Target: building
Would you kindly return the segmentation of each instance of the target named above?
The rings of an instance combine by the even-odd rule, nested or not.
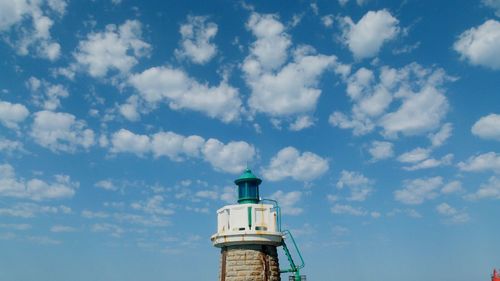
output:
[[[301,255],[290,232],[281,229],[281,216],[278,202],[267,199],[261,199],[259,193],[259,186],[262,180],[257,177],[248,169],[234,182],[238,187],[238,204],[224,206],[217,211],[217,232],[211,238],[213,245],[221,249],[221,255],[219,281],[281,281],[280,273],[290,272],[295,274],[294,280],[302,280],[299,271],[304,265]],[[290,263],[290,269],[280,270],[277,249],[281,245]],[[285,237],[293,242],[296,251],[302,262],[300,266],[296,266],[285,242]]]

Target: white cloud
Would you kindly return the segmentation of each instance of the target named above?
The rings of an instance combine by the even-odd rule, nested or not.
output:
[[[472,127],[471,130],[472,134],[484,139],[491,139],[500,141],[500,114],[490,114],[480,118]]]
[[[121,115],[130,121],[138,121],[140,118],[140,112],[140,102],[139,97],[135,95],[131,95],[127,100],[126,103],[119,105],[118,109]]]
[[[227,186],[225,187],[224,187],[220,196],[220,200],[221,200],[229,204],[235,203],[237,201],[237,197],[236,190],[233,186]]]
[[[183,160],[184,156],[189,157],[198,157],[200,154],[200,150],[205,143],[204,139],[200,136],[194,135],[186,137],[176,134],[172,132],[161,132],[154,134],[151,140],[152,148],[153,153],[155,157],[166,156],[175,161],[179,161]]]
[[[447,223],[458,224],[465,223],[469,221],[470,217],[467,213],[463,211],[459,211],[448,204],[446,203],[442,203],[436,206],[436,208],[437,212],[447,218],[446,221]]]
[[[439,188],[443,186],[443,179],[440,177],[433,177],[431,178],[426,178],[410,180],[405,180],[403,185],[403,189],[395,190],[394,195],[395,199],[400,202],[406,204],[415,205],[422,204],[424,201],[436,198],[439,194],[437,192]]]
[[[34,114],[34,120],[32,126],[31,135],[38,144],[53,151],[75,152],[80,147],[87,149],[91,147],[95,142],[93,130],[87,128],[86,123],[82,120],[77,120],[75,116],[68,113],[45,111],[39,111]]]
[[[310,127],[314,125],[314,119],[310,116],[307,115],[303,116],[298,116],[294,123],[290,124],[289,129],[292,131],[299,131]]]
[[[500,69],[500,57],[497,55],[500,48],[500,22],[493,20],[489,20],[479,26],[469,29],[465,31],[459,36],[458,40],[454,43],[453,47],[460,55],[462,60],[467,60],[470,64],[484,66],[496,70]]]
[[[110,215],[108,213],[102,212],[96,212],[87,210],[83,210],[81,213],[81,216],[88,219],[98,218],[102,219],[104,218],[108,218]]]
[[[330,14],[328,15],[326,15],[321,18],[322,23],[324,26],[329,28],[333,26],[334,20],[334,16]]]
[[[215,200],[219,198],[219,194],[216,191],[212,190],[200,190],[195,193],[195,196],[201,198]]]
[[[163,201],[164,203],[164,197],[160,195],[156,195],[152,197],[145,201],[141,201],[132,203],[131,206],[133,209],[142,211],[149,214],[166,216],[174,214],[174,210],[165,207]]]
[[[34,104],[41,107],[46,110],[54,111],[61,105],[60,100],[61,98],[65,98],[69,96],[68,90],[63,86],[59,84],[52,84],[44,80],[40,80],[35,77],[30,77],[27,82],[27,86],[33,94],[33,100],[32,100]]]
[[[441,121],[448,110],[448,102],[445,96],[437,88],[423,88],[421,92],[413,95],[405,99],[400,107],[397,111],[386,114],[381,120],[381,125],[387,135],[394,135],[400,132],[406,135],[416,135],[438,127]]]
[[[486,6],[495,10],[495,15],[499,17],[500,17],[500,1],[498,0],[482,0],[481,2]]]
[[[81,68],[93,77],[104,77],[111,71],[117,71],[123,74],[127,74],[134,65],[138,64],[138,59],[149,54],[151,46],[142,40],[142,24],[136,20],[128,20],[120,26],[112,24],[106,26],[105,31],[99,32],[92,32],[87,35],[86,39],[79,42],[77,49],[73,54],[77,64],[71,67]]]
[[[369,213],[367,211],[360,207],[354,207],[350,205],[345,204],[336,204],[332,207],[331,208],[331,212],[334,214],[344,214],[356,216],[365,216]]]
[[[423,169],[426,169],[433,168],[445,165],[450,165],[452,162],[454,154],[447,154],[440,159],[430,158],[428,158],[420,162],[414,164],[410,166],[407,166],[403,167],[403,169],[411,171]]]
[[[5,153],[3,154],[11,155],[15,152],[25,152],[23,145],[24,144],[19,141],[15,141],[7,139],[0,137],[0,152]]]
[[[131,132],[125,129],[121,129],[114,133],[111,138],[111,146],[112,144],[111,152],[115,153],[119,153],[126,152],[133,153],[139,155],[143,155],[151,150],[151,145],[149,136],[143,135],[138,135]]]
[[[184,136],[171,132],[160,132],[152,135],[152,136],[135,134],[125,129],[121,129],[113,134],[111,138],[111,152],[116,153],[132,153],[141,156],[152,153],[154,157],[158,157],[165,156],[174,161],[182,161],[188,158],[201,158],[211,164],[215,170],[231,173],[240,173],[252,161],[256,154],[255,148],[251,145],[243,141],[232,141],[225,144],[216,139],[211,138],[207,140],[197,135],[188,136]]]
[[[64,233],[73,232],[77,231],[77,229],[73,227],[69,226],[59,225],[55,225],[50,228],[51,233],[52,232],[59,233]]]
[[[451,123],[445,123],[438,132],[430,134],[428,136],[431,142],[433,148],[434,147],[438,147],[444,144],[446,140],[450,137],[452,133],[453,127]]]
[[[114,184],[111,180],[102,180],[97,182],[93,185],[99,188],[101,188],[105,190],[113,191],[117,191],[119,188],[115,185]]]
[[[488,182],[481,184],[480,188],[474,193],[470,194],[468,194],[465,198],[474,200],[485,199],[500,199],[500,178],[498,178],[494,176],[493,176],[489,178]]]
[[[269,196],[271,198],[278,201],[282,210],[283,215],[284,214],[293,215],[299,215],[303,212],[303,208],[298,207],[301,206],[298,202],[300,201],[302,196],[302,192],[298,191],[284,192],[280,190],[279,190]]]
[[[0,208],[0,216],[10,216],[15,217],[30,218],[34,217],[39,214],[54,214],[61,213],[66,214],[71,213],[71,208],[62,205],[60,206],[45,206],[32,203],[19,203],[14,205],[9,208]]]
[[[271,181],[277,181],[282,180],[288,177],[298,181],[311,181],[319,177],[329,169],[328,161],[318,155],[311,152],[305,152],[301,153],[295,148],[290,146],[282,149],[271,159],[269,165],[262,170],[262,173],[265,178]]]
[[[65,175],[56,175],[54,183],[48,183],[36,178],[27,180],[16,177],[14,168],[8,164],[2,164],[0,167],[0,196],[18,198],[28,199],[36,201],[55,199],[70,198],[75,194],[75,190],[80,184],[76,182],[71,182],[70,177]]]
[[[0,228],[2,228],[14,230],[27,230],[31,228],[32,226],[28,224],[0,224]]]
[[[200,83],[187,75],[183,70],[166,67],[153,67],[146,70],[142,73],[131,75],[129,82],[138,92],[141,98],[153,106],[161,102],[167,103],[171,109],[176,110],[188,109],[200,112],[212,118],[216,118],[226,123],[232,122],[238,120],[242,111],[242,103],[239,94],[238,89],[232,87],[224,80],[217,86],[209,86],[205,83]]]
[[[224,144],[216,139],[211,138],[207,140],[202,150],[205,160],[207,161],[217,170],[236,174],[242,172],[255,157],[256,151],[253,146],[243,141],[232,141],[226,144]]]
[[[454,181],[447,183],[441,190],[441,192],[444,194],[449,194],[461,192],[463,191],[462,184],[460,181]]]
[[[349,2],[349,0],[338,0],[339,5],[342,6],[343,6]]]
[[[467,161],[458,163],[458,167],[463,171],[474,172],[479,172],[486,171],[490,170],[496,173],[500,173],[500,154],[493,152],[489,152],[482,154],[478,155],[469,157]]]
[[[39,244],[44,245],[58,245],[62,243],[62,241],[53,239],[49,237],[45,236],[28,236],[27,239],[28,241]]]
[[[211,22],[207,22],[207,17],[199,16],[187,16],[187,22],[181,25],[180,30],[182,38],[180,43],[182,48],[175,50],[176,55],[181,58],[187,58],[194,63],[201,64],[205,64],[213,58],[217,52],[217,46],[210,41],[216,36],[218,29],[217,24]]]
[[[371,145],[368,150],[368,151],[372,157],[372,161],[376,161],[386,159],[392,157],[394,154],[393,148],[393,144],[391,142],[379,141],[372,141]]]
[[[343,29],[343,39],[356,59],[370,58],[376,56],[384,43],[393,39],[397,36],[400,30],[398,26],[399,21],[386,10],[381,10],[377,11],[369,11],[355,24],[350,17],[345,17],[342,19]]]
[[[118,238],[125,233],[125,230],[121,227],[117,225],[113,224],[105,223],[96,223],[91,226],[91,230],[92,232],[101,233],[108,233],[112,236]]]
[[[0,2],[0,33],[11,34],[5,36],[5,40],[14,47],[19,55],[27,55],[32,51],[39,57],[45,58],[53,61],[59,58],[60,52],[60,45],[52,39],[50,32],[51,28],[55,22],[49,16],[55,15],[61,17],[65,14],[66,2],[57,0],[43,1],[33,1],[17,0],[15,1],[4,1]]]
[[[253,34],[257,40],[251,44],[250,53],[245,59],[241,67],[245,75],[244,77],[247,84],[251,89],[251,95],[248,101],[251,111],[264,113],[274,118],[281,118],[292,117],[296,115],[306,115],[314,110],[322,90],[318,86],[321,75],[328,69],[345,72],[347,67],[337,63],[337,57],[317,54],[311,46],[300,46],[293,51],[291,62],[285,64],[289,58],[289,48],[291,44],[290,36],[285,32],[285,28],[276,15],[264,15],[253,13],[247,23],[247,27]]]
[[[365,68],[361,68],[346,79],[347,85],[347,94],[353,102],[351,117],[341,112],[333,112],[329,119],[330,124],[345,129],[353,129],[354,135],[362,135],[371,132],[378,126],[383,129],[381,133],[388,138],[396,138],[399,134],[408,135],[418,135],[432,131],[438,128],[442,120],[448,111],[448,101],[444,94],[443,84],[448,81],[454,81],[453,77],[447,76],[443,69],[425,68],[415,63],[412,63],[400,69],[395,69],[384,66],[380,68],[378,78],[372,71]],[[393,112],[388,112],[391,108],[396,108]]]
[[[258,39],[251,46],[251,54],[256,65],[252,66],[262,68],[265,70],[274,70],[281,66],[286,61],[287,55],[287,50],[291,44],[290,36],[285,31],[284,25],[279,21],[277,16],[273,15],[262,15],[255,13],[253,13],[247,22],[246,26]]]
[[[418,147],[408,152],[406,152],[400,155],[397,159],[399,162],[406,163],[415,163],[423,161],[429,158],[431,150]]]
[[[342,189],[345,187],[349,188],[350,192],[350,197],[347,198],[347,200],[352,201],[365,201],[369,195],[373,192],[373,187],[374,181],[366,177],[362,174],[358,172],[342,170],[340,179],[336,183],[337,188]]]
[[[20,104],[7,102],[3,101],[0,101],[0,123],[6,127],[11,129],[15,129],[15,130],[19,129],[19,123],[23,121],[28,117],[29,113],[28,109],[24,105]]]

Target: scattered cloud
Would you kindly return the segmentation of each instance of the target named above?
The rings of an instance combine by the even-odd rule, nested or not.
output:
[[[442,190],[440,191],[444,194],[450,194],[463,192],[464,190],[460,181],[452,181],[443,186]]]
[[[17,1],[2,1],[0,4],[0,32],[5,36],[4,40],[14,48],[18,54],[24,56],[31,53],[38,57],[44,58],[53,61],[59,59],[61,46],[60,44],[53,40],[50,30],[54,24],[54,18],[61,18],[65,13],[67,2],[62,0],[40,1],[32,1],[21,0]]]
[[[352,129],[354,135],[363,135],[372,131],[378,126],[382,128],[382,135],[388,138],[395,138],[401,134],[407,136],[420,135],[437,129],[448,111],[449,106],[443,86],[447,81],[452,81],[456,78],[448,76],[442,69],[425,68],[415,63],[412,63],[400,69],[395,69],[385,66],[380,67],[378,79],[372,70],[361,68],[346,79],[347,87],[347,93],[353,103],[351,117],[337,111],[331,114],[329,120],[331,125],[344,129]],[[388,112],[394,103],[397,107],[395,111]]]
[[[6,155],[13,155],[15,151],[21,153],[25,152],[23,143],[19,141],[15,140],[11,140],[4,138],[0,137],[0,152]]]
[[[334,204],[333,208],[332,206],[330,211],[334,214],[344,214],[356,216],[365,216],[369,213],[367,211],[360,207],[354,207],[350,205],[346,204]]]
[[[151,45],[142,40],[142,24],[136,20],[128,20],[120,26],[112,24],[107,25],[104,31],[98,32],[90,32],[84,40],[80,41],[77,48],[73,54],[75,60],[74,64],[70,65],[69,69],[80,70],[87,72],[90,76],[101,78],[106,76],[109,72],[114,71],[126,75],[138,62],[139,58],[149,55],[151,49]]]
[[[431,150],[418,147],[408,152],[406,152],[400,155],[397,159],[399,162],[406,163],[415,163],[423,161],[429,158]]]
[[[60,225],[55,225],[50,228],[51,233],[52,232],[59,233],[64,233],[75,232],[78,230],[75,228],[70,226]]]
[[[334,20],[334,16],[330,14],[328,15],[324,15],[326,16],[321,17],[321,21],[322,23],[325,27],[330,28],[333,26]]]
[[[88,149],[95,144],[94,130],[88,129],[85,121],[76,119],[74,115],[67,113],[47,111],[44,110],[34,113],[34,120],[30,134],[38,144],[55,152],[63,151],[72,153],[78,150],[79,148]]]
[[[148,214],[158,215],[165,216],[172,215],[175,211],[170,208],[168,208],[164,207],[164,197],[160,195],[156,195],[144,201],[141,201],[132,203],[131,206],[134,210],[139,210],[144,212]]]
[[[431,142],[433,148],[437,147],[442,146],[451,135],[452,133],[453,127],[451,123],[445,123],[438,132],[429,134],[428,136]]]
[[[384,43],[393,39],[397,36],[400,31],[399,25],[399,20],[392,16],[390,12],[386,10],[380,10],[378,11],[369,11],[356,23],[349,17],[341,18],[343,37],[344,42],[353,54],[356,59],[361,59],[375,57],[379,52]]]
[[[216,139],[210,138],[212,139],[207,140],[202,150],[203,155],[205,160],[209,162],[215,170],[237,174],[244,170],[253,159],[256,154],[255,148],[251,145],[243,141],[233,141],[225,144]]]
[[[246,25],[257,39],[250,45],[250,53],[245,59],[241,67],[243,71],[246,84],[251,88],[251,94],[248,103],[252,112],[266,114],[271,117],[280,119],[308,115],[315,110],[321,91],[318,86],[321,75],[328,69],[333,69],[338,73],[348,71],[348,66],[339,64],[336,57],[317,54],[311,46],[299,46],[293,50],[291,60],[287,63],[289,59],[289,49],[292,44],[290,36],[286,31],[284,26],[276,15],[264,15],[253,13]]]
[[[186,58],[197,64],[204,64],[211,60],[217,54],[217,46],[212,42],[211,42],[216,35],[218,30],[218,25],[212,22],[207,22],[208,18],[203,16],[188,16],[186,22],[181,25],[180,30],[182,38],[180,44],[181,48],[175,50],[175,54],[180,58]]]
[[[493,176],[489,178],[488,182],[481,184],[480,188],[474,193],[466,195],[465,198],[468,199],[474,200],[485,199],[500,199],[500,179],[495,176]]]
[[[33,203],[18,203],[6,208],[0,208],[0,216],[7,216],[25,218],[31,218],[35,217],[40,214],[68,214],[72,212],[71,208],[63,205],[57,206],[52,206],[40,205]]]
[[[32,76],[27,80],[26,84],[28,88],[32,93],[33,98],[32,101],[35,105],[47,110],[53,111],[61,106],[60,98],[66,98],[70,95],[68,91],[63,85],[57,84],[52,84],[43,79],[41,80],[37,78]]]
[[[155,158],[164,156],[174,161],[182,161],[188,158],[201,158],[211,164],[215,170],[231,173],[240,173],[253,159],[256,154],[255,148],[251,145],[243,141],[232,141],[225,144],[216,139],[211,138],[205,141],[202,137],[194,135],[186,137],[172,132],[161,132],[151,135],[152,136],[135,134],[125,129],[121,129],[113,134],[111,138],[111,153],[133,153],[139,156],[144,156],[151,152]]]
[[[160,103],[167,103],[170,108],[174,110],[179,110],[186,109],[200,112],[212,118],[218,119],[226,123],[233,122],[239,120],[243,109],[238,89],[231,86],[224,79],[218,86],[210,86],[205,83],[201,83],[188,76],[183,70],[173,68],[166,66],[160,67],[152,67],[138,74],[131,75],[128,82],[137,90],[139,97],[152,107],[156,106]],[[128,103],[135,108],[128,108],[137,111],[137,105]],[[137,118],[128,118],[133,119],[137,120]]]
[[[406,209],[402,209],[396,208],[387,213],[387,216],[391,217],[396,215],[399,214],[404,214],[412,218],[418,219],[423,217],[419,212],[414,209],[409,209],[411,208]]]
[[[0,167],[0,196],[27,199],[37,201],[68,198],[73,197],[76,189],[80,186],[78,182],[71,182],[70,177],[65,175],[56,175],[54,183],[48,183],[42,180],[36,178],[28,180],[25,180],[21,178],[17,178],[13,167],[8,164],[2,164]]]
[[[481,172],[490,170],[496,173],[500,173],[500,154],[493,152],[489,152],[487,153],[481,154],[469,157],[467,161],[458,163],[459,170],[470,172]]]
[[[118,238],[120,238],[125,232],[125,230],[121,227],[117,225],[108,223],[96,223],[91,226],[91,230],[92,232],[101,233],[107,233],[113,237]]]
[[[0,224],[0,228],[14,230],[22,231],[27,230],[32,228],[33,227],[29,224]]]
[[[289,129],[292,131],[299,131],[310,127],[314,125],[314,119],[310,116],[306,115],[304,116],[299,116],[294,122],[290,124]]]
[[[495,10],[495,15],[498,17],[500,17],[500,1],[498,0],[484,0],[480,1],[486,6]]]
[[[445,165],[450,165],[452,162],[453,158],[453,154],[447,154],[440,159],[430,158],[423,160],[410,166],[404,166],[403,169],[410,171],[433,168]]]
[[[97,182],[93,185],[95,186],[102,189],[110,191],[117,191],[119,188],[110,180],[102,180]]]
[[[284,214],[291,215],[299,215],[303,213],[303,208],[302,208],[298,206],[302,206],[298,203],[300,201],[303,194],[302,192],[298,191],[285,192],[280,190],[279,190],[269,196],[271,198],[278,201],[282,210],[283,215]]]
[[[438,189],[443,186],[443,181],[442,177],[433,177],[429,178],[422,178],[411,180],[405,180],[403,184],[403,188],[395,191],[394,194],[395,199],[403,204],[416,205],[422,204],[424,201],[429,200],[436,198],[439,194]]]
[[[27,237],[27,240],[34,243],[42,245],[57,245],[62,244],[62,241],[58,240],[45,236],[31,236]]]
[[[282,180],[288,177],[298,181],[311,181],[319,177],[329,169],[328,161],[318,155],[311,152],[305,152],[301,153],[295,148],[290,146],[282,149],[271,159],[269,165],[263,169],[261,172],[265,178],[271,181],[277,181]]]
[[[367,198],[373,191],[374,180],[369,179],[359,172],[342,170],[341,173],[340,179],[337,181],[336,186],[338,189],[342,189],[345,187],[350,190],[350,196],[346,199],[349,201],[365,201]]]
[[[472,127],[471,130],[472,134],[484,139],[489,139],[496,140],[500,141],[500,114],[490,114],[480,118]]]
[[[445,222],[447,223],[454,224],[462,224],[467,222],[470,220],[470,216],[464,211],[460,211],[458,210],[446,203],[442,203],[436,206],[436,208],[437,212],[446,218]]]
[[[27,118],[29,114],[28,109],[24,105],[16,103],[12,103],[4,101],[0,101],[0,123],[6,127],[11,129],[18,130],[19,128],[19,124]]]
[[[463,32],[458,38],[453,47],[460,55],[461,59],[466,61],[473,65],[480,65],[495,70],[500,69],[500,58],[497,54],[500,47],[500,22],[493,20],[488,20],[480,26],[471,28]]]
[[[373,162],[385,159],[390,158],[394,155],[393,146],[394,145],[390,142],[382,141],[373,141],[368,149],[368,151],[372,157],[371,161],[373,161]]]

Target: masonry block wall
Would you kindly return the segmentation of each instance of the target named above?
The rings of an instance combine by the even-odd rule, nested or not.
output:
[[[221,248],[221,259],[219,281],[280,281],[279,264],[276,246],[260,245],[238,245],[236,246],[229,246]]]

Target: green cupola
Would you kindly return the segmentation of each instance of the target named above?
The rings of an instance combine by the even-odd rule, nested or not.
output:
[[[234,181],[238,188],[238,204],[253,203],[259,203],[260,199],[259,198],[259,186],[262,180],[254,175],[251,170],[247,168],[239,178]]]

